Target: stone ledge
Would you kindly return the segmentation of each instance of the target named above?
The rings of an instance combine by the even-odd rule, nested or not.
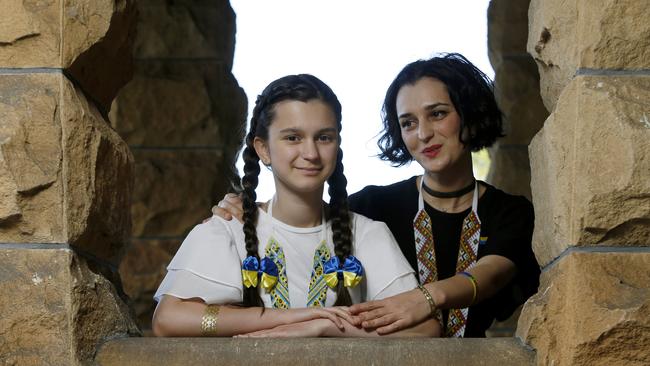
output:
[[[268,364],[297,366],[302,364],[311,366],[326,365],[414,365],[485,365],[512,366],[534,365],[535,353],[525,348],[517,338],[465,339],[391,339],[278,339],[186,338],[123,338],[109,341],[101,346],[95,359],[97,365],[107,366],[114,365],[131,365],[135,366],[156,365],[220,364],[237,365],[255,365]]]

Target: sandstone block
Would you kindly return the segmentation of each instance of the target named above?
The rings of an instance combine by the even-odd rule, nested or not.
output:
[[[528,9],[530,0],[492,0],[489,5],[487,14],[488,20],[488,55],[491,63],[495,70],[500,67],[503,57],[514,56],[525,56],[528,33]]]
[[[539,290],[524,306],[517,328],[517,336],[537,350],[537,365],[587,365],[591,366],[646,365],[650,363],[650,261],[650,253],[580,253],[574,252],[567,255],[551,268],[543,273]]]
[[[596,2],[584,0],[568,2],[561,0],[531,0],[529,12],[529,23],[528,51],[538,63],[541,81],[541,95],[549,112],[553,109],[561,91],[569,82],[579,68],[598,69],[624,69],[629,70],[650,68],[650,24],[646,20],[650,15],[650,8],[646,1],[628,0],[605,0]]]
[[[61,74],[2,74],[0,81],[0,197],[0,242],[41,242],[58,243],[65,242],[65,225],[63,219],[63,185],[61,180],[63,151],[61,145],[60,101],[61,97],[60,82]]]
[[[107,0],[95,1],[83,0],[21,1],[10,0],[2,2],[3,14],[9,14],[0,20],[0,66],[15,68],[37,68],[46,67],[67,69],[71,76],[83,87],[84,91],[90,95],[107,111],[116,93],[131,78],[131,44],[135,28],[135,8],[132,0]]]
[[[533,246],[539,262],[543,267],[570,246],[647,246],[650,241],[650,182],[647,178],[650,167],[650,77],[608,77],[580,76],[573,79],[561,95],[556,108],[528,148],[531,161],[533,202],[536,210],[536,219]]]
[[[231,160],[239,149],[244,134],[247,103],[245,95],[230,72],[223,63],[212,61],[149,61],[139,60],[135,77],[119,94],[114,103],[110,118],[115,129],[130,146],[167,147],[218,147],[228,152]]]
[[[504,115],[505,137],[499,139],[499,143],[503,145],[521,144],[527,146],[542,126],[548,114],[539,95],[539,74],[532,58],[526,57],[505,57],[498,68],[495,68],[495,93],[498,104]]]
[[[136,182],[131,210],[133,217],[133,237],[184,237],[189,230],[211,214],[210,209],[218,197],[222,197],[229,188],[228,178],[230,161],[223,161],[223,155],[220,150],[158,150],[134,149],[135,161]]]
[[[0,196],[8,198],[0,203],[0,241],[19,243],[69,243],[94,255],[117,264],[121,247],[127,241],[130,230],[130,196],[132,189],[132,157],[128,148],[97,110],[61,73],[0,75],[0,143]]]
[[[89,364],[94,356],[97,344],[105,338],[139,333],[131,320],[127,309],[111,284],[102,276],[92,272],[85,260],[77,256],[69,248],[54,249],[0,249],[0,291],[3,295],[0,301],[0,350],[0,361],[4,364],[35,365],[49,364],[70,365]]]

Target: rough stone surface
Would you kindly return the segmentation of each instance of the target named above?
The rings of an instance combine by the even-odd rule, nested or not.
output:
[[[214,59],[221,60],[227,64],[229,70],[232,65],[232,56],[234,52],[235,14],[227,0],[203,1],[184,0],[171,2],[163,2],[156,0],[139,0],[137,5],[139,13],[138,34],[134,49],[134,56],[139,59]]]
[[[133,67],[132,58],[132,43],[135,37],[136,15],[135,0],[66,0],[62,8],[64,24],[63,28],[64,40],[62,50],[62,67],[66,68],[68,73],[99,106],[102,112],[106,114],[119,90],[132,78]]]
[[[97,1],[79,0],[22,1],[6,0],[0,3],[3,14],[11,14],[0,19],[0,66],[15,68],[30,68],[41,67],[64,68],[106,112],[118,90],[130,79],[132,70],[131,57],[131,41],[133,37],[136,13],[133,0],[103,0]]]
[[[534,364],[534,353],[526,349],[514,338],[482,339],[354,339],[351,343],[350,339],[260,339],[158,338],[134,338],[108,341],[100,350],[96,358],[97,364],[103,366],[130,364],[135,366],[160,365],[213,364],[217,359],[220,364],[237,365],[256,365],[263,364],[286,365],[373,365],[442,365],[525,366]]]
[[[221,197],[226,193],[228,185],[220,174],[224,167],[220,167],[221,153],[216,150],[181,150],[177,151],[155,150],[135,150],[136,166],[136,183],[132,211],[134,222],[133,237],[168,237],[184,236],[194,226],[211,215],[209,210],[217,197]]]
[[[0,3],[3,15],[0,19],[0,64],[4,67],[61,67],[61,61],[61,0],[43,1],[23,1],[5,0]]]
[[[650,277],[650,253],[583,253],[575,252],[567,255],[542,274],[540,291],[525,304],[518,326],[517,335],[537,350],[537,364],[541,365],[638,366],[650,364]]]
[[[62,159],[63,155],[61,144],[60,101],[61,97],[60,82],[62,76],[58,74],[19,75],[13,74],[0,74],[0,198],[0,242],[32,242],[61,243],[66,241],[65,224],[62,219],[63,209]]]
[[[68,365],[89,364],[94,356],[97,345],[101,339],[139,333],[130,318],[128,310],[109,281],[92,271],[86,261],[76,255],[69,249],[32,249],[24,248],[0,249],[0,291],[3,295],[0,301],[0,351],[0,363],[7,365]]]
[[[531,144],[529,151],[531,160],[533,202],[536,208],[536,228],[533,238],[533,247],[541,265],[545,265],[570,246],[647,246],[650,241],[650,182],[647,178],[650,165],[650,77],[593,77],[581,76],[575,78],[563,92],[556,108]]]
[[[569,82],[579,68],[600,69],[650,69],[650,23],[646,21],[650,16],[650,8],[646,1],[630,0],[605,0],[596,2],[588,0],[567,2],[563,0],[531,0],[529,12],[529,26],[528,51],[538,63],[541,82],[541,95],[549,112],[553,109],[561,91]]]
[[[182,238],[174,239],[143,239],[133,238],[119,267],[121,277],[124,284],[124,291],[130,298],[137,317],[137,321],[141,329],[150,329],[155,304],[153,296],[163,278],[166,273],[166,268],[182,242]]]
[[[130,146],[167,147],[218,147],[227,153],[224,159],[232,160],[241,143],[245,125],[246,107],[245,95],[230,72],[222,63],[211,61],[194,62],[168,61],[144,61],[140,60],[136,69],[136,77],[121,91],[112,108],[111,120],[114,127]]]
[[[498,140],[501,145],[519,145],[528,146],[534,135],[539,131],[548,115],[539,94],[539,76],[534,61],[528,55],[524,57],[505,57],[499,66],[495,68],[495,94],[498,104],[504,115],[504,128],[506,136]],[[528,169],[528,163],[521,168]]]
[[[530,0],[491,0],[489,5],[487,14],[488,28],[488,54],[491,64],[495,70],[501,66],[502,61],[506,58],[514,56],[518,57],[526,53],[526,49],[528,30],[528,11]]]
[[[489,172],[486,181],[504,191],[512,194],[524,196],[531,200],[530,183],[530,176],[529,159],[527,147],[523,145],[504,145],[498,144],[489,149],[490,154],[491,164]]]
[[[128,147],[100,114],[98,110],[84,98],[79,90],[66,80],[64,82],[61,118],[63,125],[65,200],[68,241],[74,246],[118,265],[123,245],[128,241],[131,225],[129,210],[133,188],[133,158]]]

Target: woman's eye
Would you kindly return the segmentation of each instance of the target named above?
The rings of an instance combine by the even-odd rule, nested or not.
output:
[[[403,120],[399,122],[402,129],[408,129],[414,125],[414,121],[410,120]]]
[[[442,110],[431,111],[431,116],[438,119],[443,118],[447,115],[447,112]]]

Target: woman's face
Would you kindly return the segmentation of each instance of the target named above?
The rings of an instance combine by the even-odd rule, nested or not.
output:
[[[401,132],[401,136],[410,154],[429,173],[441,173],[455,166],[469,152],[460,141],[459,136],[461,125],[461,120],[450,98],[445,84],[438,79],[427,77],[423,77],[411,85],[405,85],[399,90],[396,100],[396,109]]]
[[[263,163],[271,165],[274,176],[277,191],[288,190],[295,193],[322,192],[324,182],[328,179],[335,169],[339,144],[339,138],[336,118],[330,107],[325,103],[317,99],[313,99],[306,102],[291,100],[279,102],[274,107],[274,117],[269,128],[268,141],[255,137],[255,148]]]

